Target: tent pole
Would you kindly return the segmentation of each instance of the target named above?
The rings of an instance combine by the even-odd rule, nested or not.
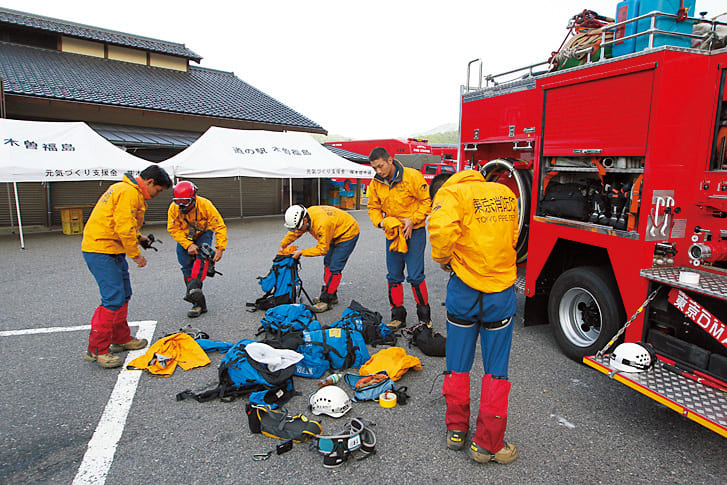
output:
[[[6,185],[8,200],[8,208],[10,209],[12,205],[12,198],[10,192],[10,183],[8,182],[7,181]],[[14,222],[14,217],[11,209],[10,211],[9,209],[9,215],[11,227],[11,233],[15,233]]]
[[[293,204],[292,189],[292,178],[289,178],[289,206],[290,208]]]
[[[242,184],[242,176],[238,176],[239,184],[239,193],[240,213],[240,218],[244,218],[243,209],[243,201],[242,197],[243,193]]]
[[[15,201],[19,227],[19,235],[20,237],[21,249],[25,249],[24,244],[24,237],[23,233],[21,217],[20,212],[20,208],[18,195],[17,186],[16,182],[13,182],[13,184],[15,195]]]
[[[321,179],[319,178],[317,179],[318,183],[318,205],[321,205]]]
[[[52,224],[51,200],[50,189],[50,182],[46,182],[45,185],[46,204],[47,208],[47,224],[48,228],[50,228]]]

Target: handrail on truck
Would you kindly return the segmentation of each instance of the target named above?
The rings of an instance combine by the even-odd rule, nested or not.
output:
[[[609,24],[601,27],[601,48],[645,35],[649,35],[648,49],[652,49],[654,45],[654,35],[662,34],[693,39],[704,39],[706,34],[701,35],[662,30],[655,27],[657,17],[671,18],[676,19],[677,15],[656,11],[652,12],[619,22]],[[489,74],[484,77],[485,83],[485,88],[489,87],[490,82],[495,86],[536,76],[542,73],[535,73],[533,69],[540,66],[549,65],[549,60],[497,74]],[[636,21],[651,18],[650,28],[642,32],[607,41],[606,32],[628,24]],[[712,24],[709,32],[715,33],[718,25],[727,26],[727,23],[703,18],[688,17],[683,20],[698,23]],[[477,89],[482,89],[482,61],[476,59],[468,62],[467,73],[467,81],[464,92],[468,93],[473,89],[470,85],[470,67],[472,63],[480,61],[480,75]],[[605,59],[605,56],[600,56],[599,60],[591,60],[592,47],[577,50],[574,55],[587,54],[586,63],[594,63]],[[518,78],[498,82],[497,79],[506,76],[517,73],[522,71],[528,71],[525,75]],[[711,43],[708,50],[711,51]]]

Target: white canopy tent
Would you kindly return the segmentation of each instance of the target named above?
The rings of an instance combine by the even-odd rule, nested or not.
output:
[[[320,178],[372,178],[375,172],[368,166],[357,164],[336,155],[316,141],[309,134],[294,132],[274,132],[259,130],[241,130],[216,127],[210,127],[203,135],[185,150],[160,164],[175,177],[204,178],[231,177],[237,176],[271,178],[318,178],[320,191]],[[292,183],[289,198],[292,206]]]
[[[258,130],[241,130],[216,127],[210,127],[200,138],[182,152],[159,164],[176,177],[203,178],[229,177],[238,176],[272,178],[372,178],[375,172],[368,166],[356,164],[334,154],[314,140],[309,134],[293,132],[274,132]]]
[[[136,174],[148,166],[149,162],[129,154],[113,145],[82,122],[49,122],[0,119],[0,130],[2,142],[0,146],[0,182],[13,183],[21,246],[24,249],[24,242],[17,187],[17,182],[49,182],[99,180],[121,180],[124,173],[129,172]]]

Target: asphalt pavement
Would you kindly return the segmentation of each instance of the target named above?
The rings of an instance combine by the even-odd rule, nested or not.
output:
[[[253,462],[252,454],[274,450],[277,440],[249,432],[243,401],[202,403],[174,400],[177,393],[187,389],[200,390],[215,384],[221,354],[211,354],[212,366],[185,372],[179,367],[171,378],[160,378],[143,372],[126,403],[130,405],[127,418],[111,427],[121,435],[104,479],[109,484],[167,483],[194,484],[216,483],[317,484],[538,483],[608,484],[639,483],[727,483],[725,439],[590,368],[570,360],[560,352],[547,325],[523,327],[521,295],[510,363],[511,395],[506,439],[519,447],[520,457],[511,465],[477,464],[464,453],[445,449],[444,401],[440,394],[445,359],[427,356],[401,338],[398,344],[422,361],[423,371],[410,371],[396,384],[407,387],[411,398],[406,405],[385,409],[373,402],[355,403],[348,415],[338,420],[325,416],[320,419],[325,433],[339,432],[347,418],[360,416],[376,423],[376,454],[362,461],[350,460],[337,470],[323,469],[323,458],[308,443],[296,444],[290,452]],[[80,254],[81,237],[53,233],[27,234],[23,251],[15,235],[0,236],[4,280],[0,302],[0,483],[71,483],[76,476],[122,371],[107,370],[82,360],[89,330],[72,328],[87,325],[99,299],[97,287]],[[284,232],[281,216],[228,221],[229,246],[217,268],[224,273],[204,282],[210,312],[195,320],[187,319],[183,285],[173,242],[162,225],[147,225],[144,229],[163,241],[158,252],[147,251],[148,266],[140,270],[130,261],[133,293],[129,311],[129,321],[155,321],[154,341],[190,323],[219,340],[253,339],[263,312],[247,313],[245,304],[262,295],[256,277],[267,273]],[[388,317],[383,234],[371,225],[365,211],[354,211],[363,233],[343,275],[338,305],[319,317],[322,323],[333,323],[352,299]],[[446,275],[427,257],[427,279],[435,329],[444,333]],[[322,277],[322,258],[304,258],[300,274],[311,297],[318,294]],[[313,380],[294,378],[299,395],[286,404],[291,413],[307,413],[307,396],[317,388]],[[414,301],[407,284],[404,301],[411,315],[415,315]],[[472,383],[478,383],[483,369],[477,358]],[[299,242],[301,247],[313,246],[315,240],[305,235]],[[115,442],[107,435],[94,437],[95,443]],[[473,390],[473,410],[477,409],[478,385]]]

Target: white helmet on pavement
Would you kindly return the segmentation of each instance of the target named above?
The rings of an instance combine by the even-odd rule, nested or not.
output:
[[[286,210],[285,215],[285,219],[284,226],[291,230],[298,230],[302,227],[304,219],[307,214],[306,208],[301,205],[293,205]]]
[[[616,348],[610,358],[610,365],[618,371],[625,372],[641,372],[649,370],[655,365],[656,357],[654,349],[650,344],[639,342],[637,343],[622,343]]]
[[[352,405],[349,397],[344,390],[334,385],[329,385],[320,389],[311,395],[309,399],[309,404],[314,415],[326,414],[332,417],[337,418],[342,416],[351,409]]]

